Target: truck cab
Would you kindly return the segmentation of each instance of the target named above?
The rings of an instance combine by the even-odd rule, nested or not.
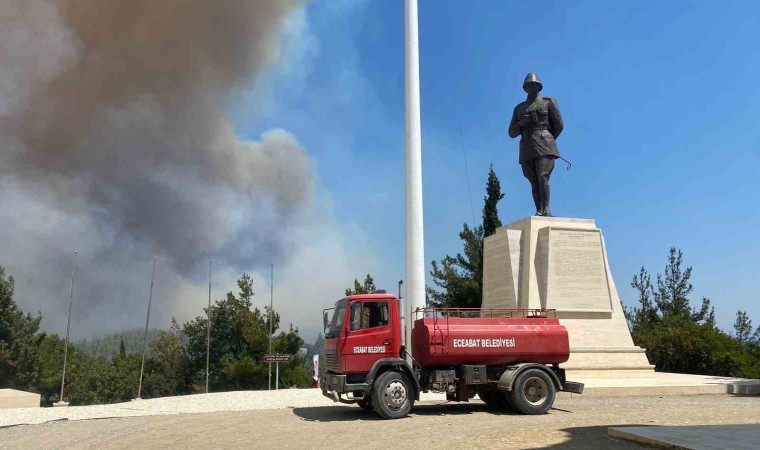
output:
[[[365,409],[372,409],[371,387],[378,377],[389,371],[393,371],[402,374],[405,378],[402,382],[392,385],[389,395],[388,408],[392,410],[402,404],[419,398],[419,388],[413,370],[402,356],[402,326],[399,314],[399,301],[395,296],[383,293],[374,293],[348,296],[336,302],[335,307],[325,311],[325,371],[322,376],[320,384],[325,395],[334,400],[346,403],[357,403]]]

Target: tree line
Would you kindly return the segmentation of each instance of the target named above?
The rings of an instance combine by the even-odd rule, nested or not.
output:
[[[302,351],[304,343],[297,329],[291,325],[287,330],[280,330],[280,315],[266,306],[263,311],[253,305],[254,290],[251,277],[245,273],[237,282],[238,293],[229,292],[211,305],[211,350],[209,358],[211,392],[246,389],[265,389],[268,385],[268,363],[262,362],[262,356],[269,352],[270,320],[272,328],[272,352],[296,355],[290,363],[280,363],[280,387],[311,387],[310,363]],[[65,340],[58,336],[40,331],[41,315],[33,316],[20,310],[14,300],[14,281],[0,265],[0,388],[11,388],[40,393],[45,406],[59,400]],[[207,318],[205,314],[181,325],[173,318],[169,330],[157,330],[148,349],[143,380],[142,398],[149,398],[205,392],[205,378]],[[95,340],[69,344],[67,372],[64,399],[74,406],[128,401],[136,397],[142,356],[142,344],[137,352],[121,338],[118,352],[107,351]],[[95,350],[86,347],[96,341]]]
[[[142,328],[135,328],[103,336],[97,336],[85,339],[76,340],[73,344],[78,350],[96,356],[104,356],[109,358],[120,352],[129,353],[142,353],[144,334],[145,330]],[[147,333],[147,343],[150,348],[160,330],[156,328],[150,328]]]

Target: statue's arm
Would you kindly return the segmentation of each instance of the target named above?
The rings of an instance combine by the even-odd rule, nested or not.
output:
[[[555,99],[551,98],[549,102],[549,106],[548,110],[549,114],[549,120],[550,130],[555,139],[559,137],[564,127],[562,118],[557,104]]]
[[[516,109],[513,113],[509,127],[508,132],[510,138],[514,138],[520,135],[520,128],[518,124],[518,120],[516,116]]]

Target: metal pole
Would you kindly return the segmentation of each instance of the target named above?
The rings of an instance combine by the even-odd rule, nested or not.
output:
[[[402,296],[402,290],[403,280],[398,281],[398,300],[399,304],[398,308],[399,310],[402,333],[401,345],[406,349],[406,326],[407,320],[405,310],[405,300]]]
[[[271,264],[270,283],[270,301],[269,320],[270,324],[269,337],[269,354],[272,354],[272,345],[273,323],[273,263]],[[269,361],[269,380],[268,389],[271,390],[272,367],[272,363]]]
[[[67,363],[67,357],[70,335],[70,328],[71,314],[73,299],[73,292],[76,269],[76,259],[77,251],[74,251],[72,262],[72,271],[70,293],[70,299],[68,307],[68,312],[66,336],[64,351],[64,359],[60,395],[59,403],[63,404],[64,389]]]
[[[275,390],[278,390],[279,382],[279,360],[276,364],[276,368],[275,385]]]
[[[406,242],[406,281],[407,313],[425,306],[425,276],[423,210],[422,183],[420,99],[418,22],[417,0],[406,0],[405,6],[405,162],[406,222],[405,226]],[[411,326],[406,327],[407,354],[411,355]],[[409,315],[408,325],[413,319]],[[411,360],[407,359],[411,365]]]
[[[206,393],[209,393],[209,374],[210,346],[210,341],[211,319],[210,313],[211,309],[211,300],[212,264],[212,260],[209,260],[209,281],[208,298],[207,321],[207,337],[206,372]]]
[[[137,398],[140,399],[141,397],[141,390],[144,370],[145,360],[147,349],[147,334],[148,330],[150,313],[152,300],[152,293],[153,289],[155,272],[156,262],[156,257],[154,257],[153,264],[150,287],[149,295],[149,299],[146,318],[146,322],[144,334],[142,362],[141,367]]]

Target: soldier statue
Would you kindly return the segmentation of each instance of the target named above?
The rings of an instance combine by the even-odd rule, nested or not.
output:
[[[523,88],[527,93],[527,100],[515,106],[508,132],[511,139],[521,135],[519,150],[519,160],[524,175],[531,183],[533,199],[535,204],[537,216],[552,216],[550,209],[550,177],[555,164],[555,159],[560,157],[555,141],[563,130],[563,122],[555,99],[548,97],[542,97],[538,95],[542,88],[542,84],[536,74],[530,72],[524,80]]]

